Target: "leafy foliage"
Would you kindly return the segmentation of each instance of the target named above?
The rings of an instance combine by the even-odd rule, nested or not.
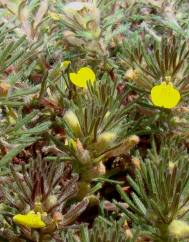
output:
[[[129,196],[125,194],[118,184],[117,188],[125,202],[129,205],[128,211],[118,204],[117,204],[124,212],[129,219],[132,219],[133,223],[139,226],[142,230],[146,230],[155,241],[171,241],[178,238],[171,237],[170,224],[175,220],[184,218],[188,211],[187,207],[188,201],[188,194],[185,192],[188,187],[189,176],[188,171],[188,153],[184,150],[176,150],[173,148],[169,149],[164,142],[158,153],[155,145],[151,151],[149,151],[148,156],[144,162],[141,162],[141,166],[137,171],[135,180],[128,175],[127,180],[134,190]],[[187,235],[183,233],[179,238],[180,239]]]
[[[7,186],[5,182],[2,188],[4,196],[3,200],[6,210],[3,215],[7,222],[7,231],[6,229],[1,233],[3,237],[11,239],[17,239],[19,242],[23,238],[34,241],[38,238],[44,239],[49,237],[53,237],[53,234],[56,230],[58,224],[59,229],[63,228],[71,224],[84,210],[88,203],[86,198],[78,204],[72,206],[69,210],[65,212],[64,209],[66,202],[77,193],[77,185],[78,175],[70,175],[69,169],[63,167],[63,165],[56,162],[52,162],[48,163],[39,156],[36,160],[31,161],[29,167],[23,165],[21,171],[16,171],[12,165],[11,169],[12,175],[10,179],[14,182]],[[46,214],[44,220],[46,224],[45,228],[37,232],[23,230],[22,226],[17,230],[11,218],[13,214],[24,213],[31,210]],[[14,229],[10,231],[10,225]],[[15,234],[12,234],[13,230]]]
[[[76,242],[120,242],[125,241],[136,242],[187,241],[189,237],[188,212],[188,150],[189,120],[188,97],[189,90],[188,41],[189,32],[188,17],[189,4],[187,0],[146,0],[91,0],[79,1],[57,0],[50,1],[46,0],[0,0],[0,176],[0,240],[10,242],[15,241],[52,242],[67,241]],[[89,81],[91,77],[85,76],[87,87],[76,86],[70,76],[75,76],[75,83],[82,82],[76,74],[81,68],[85,70],[90,68],[96,79],[93,84]],[[178,94],[176,105],[172,104],[170,91]],[[170,88],[160,88],[154,99],[152,92],[163,85]],[[161,97],[171,105],[158,104]],[[40,227],[35,224],[35,218],[40,223]]]
[[[174,38],[169,40],[163,39],[160,43],[156,41],[151,43],[143,44],[139,39],[137,45],[134,43],[125,44],[126,59],[125,60],[126,64],[131,67],[135,70],[137,69],[138,73],[136,74],[136,78],[133,79],[141,89],[148,91],[158,82],[165,81],[171,81],[180,91],[183,95],[183,97],[187,95],[187,91],[188,67],[187,63],[188,55],[188,48],[186,42],[179,39]]]
[[[132,242],[137,241],[137,233],[133,235],[131,233],[128,229],[128,232],[125,227],[124,229],[123,221],[113,222],[112,223],[103,219],[104,218],[98,217],[95,221],[93,225],[93,229],[87,229],[87,227],[83,226],[81,228],[79,232],[79,236],[75,235],[74,235],[73,231],[69,231],[67,235],[63,237],[65,242],[69,241],[74,242],[78,241],[85,242],[98,242],[96,241],[102,242],[106,242],[110,241],[121,242],[127,241]]]

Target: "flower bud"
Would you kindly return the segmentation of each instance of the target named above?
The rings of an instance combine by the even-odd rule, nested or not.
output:
[[[112,149],[108,151],[104,154],[104,158],[105,156],[107,160],[109,157],[118,156],[122,154],[125,154],[129,152],[135,145],[139,143],[139,137],[135,135],[131,135],[131,136],[122,141],[122,142],[119,146]]]
[[[140,169],[140,163],[141,163],[140,159],[139,159],[136,157],[132,157],[132,163],[136,169]]]
[[[94,169],[94,171],[95,171],[97,176],[101,176],[105,175],[106,171],[106,168],[104,164],[102,163],[104,162],[100,162]]]
[[[104,132],[98,136],[97,137],[97,148],[103,150],[107,148],[112,145],[115,140],[116,140],[117,136],[116,132],[112,132],[112,131],[110,132]]]
[[[168,168],[170,173],[172,172],[176,165],[175,163],[170,161],[168,164]]]
[[[54,195],[50,195],[47,199],[44,204],[45,210],[47,211],[51,208],[57,204],[57,197]]]
[[[8,92],[10,88],[10,85],[7,83],[3,82],[1,83],[0,84],[0,96],[2,97],[7,96]]]
[[[133,237],[133,235],[127,221],[125,220],[123,225],[124,231],[125,229],[125,234],[127,238],[132,239]]]
[[[99,198],[95,195],[91,195],[87,197],[89,201],[89,205],[87,206],[98,206],[99,204]]]
[[[85,182],[81,182],[81,180],[78,184],[78,192],[76,197],[78,200],[82,200],[86,195],[87,194],[88,194],[91,188],[89,183]]]
[[[137,80],[139,76],[139,70],[131,68],[127,70],[125,74],[124,79],[129,80],[133,81],[131,80]]]
[[[64,119],[66,123],[70,128],[75,136],[77,136],[77,137],[81,135],[81,129],[78,118],[77,117],[73,111],[69,110],[67,111],[66,111],[64,115]]]
[[[57,222],[61,222],[63,218],[63,215],[59,212],[54,212],[53,215],[53,220]]]
[[[85,44],[85,42],[81,39],[76,37],[75,33],[71,31],[67,30],[65,31],[64,32],[64,39],[71,45],[76,46],[80,46]]]
[[[188,224],[185,222],[181,220],[174,220],[169,224],[168,229],[169,234],[172,238],[179,239],[183,239],[189,237],[189,224]]]
[[[90,181],[94,178],[105,175],[106,171],[106,168],[104,164],[102,163],[104,162],[99,162],[97,165],[90,168],[85,172],[84,171],[81,175],[82,179],[86,181]]]
[[[91,159],[90,152],[88,150],[84,149],[82,144],[79,139],[77,139],[76,144],[76,154],[80,162],[84,165],[88,163],[90,163]]]

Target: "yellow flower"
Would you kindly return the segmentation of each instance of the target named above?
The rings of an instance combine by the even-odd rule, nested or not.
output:
[[[77,73],[70,73],[69,75],[71,82],[75,85],[79,87],[83,87],[86,88],[87,86],[87,81],[89,81],[93,84],[94,83],[96,78],[95,74],[92,69],[91,69],[87,67],[85,67],[81,68]]]
[[[13,221],[18,224],[21,225],[26,226],[24,227],[34,228],[36,229],[45,227],[46,225],[41,219],[41,214],[39,213],[35,213],[34,211],[30,211],[30,212],[24,215],[20,214],[18,214],[13,217]]]
[[[156,106],[170,109],[175,107],[178,103],[180,100],[180,94],[178,90],[173,87],[172,83],[169,83],[163,82],[159,85],[157,85],[152,88],[151,93],[151,98],[154,105]]]

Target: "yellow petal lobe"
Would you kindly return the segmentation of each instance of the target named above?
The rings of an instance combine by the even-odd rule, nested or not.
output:
[[[179,91],[173,87],[172,83],[169,82],[168,84],[165,82],[163,82],[159,85],[157,85],[152,88],[151,93],[151,97],[152,103],[156,106],[165,108],[170,109],[176,107],[179,102],[181,97]]]
[[[39,213],[36,214],[34,211],[30,211],[29,213],[24,215],[20,214],[18,214],[13,217],[13,221],[17,224],[22,225],[26,227],[33,228],[35,229],[42,228],[46,227],[46,225],[41,219],[41,214]]]
[[[76,73],[70,73],[69,75],[71,82],[75,85],[79,87],[86,88],[87,86],[87,84],[88,80],[92,84],[94,83],[96,78],[95,74],[92,69],[91,69],[88,67],[84,67],[82,68]]]

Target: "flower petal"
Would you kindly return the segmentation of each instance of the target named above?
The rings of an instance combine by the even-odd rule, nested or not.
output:
[[[96,78],[95,74],[92,69],[91,69],[88,67],[84,67],[82,68],[76,73],[70,73],[69,76],[72,83],[77,86],[80,87],[86,88],[87,86],[87,81],[90,81],[92,85],[94,83]]]
[[[78,78],[78,74],[74,73],[70,73],[69,76],[70,79],[73,84],[79,87],[85,87],[86,83],[85,85],[85,81],[83,81]]]
[[[84,80],[86,84],[87,87],[87,81],[89,81],[93,84],[96,78],[95,74],[92,69],[91,69],[87,67],[85,67],[81,68],[78,72],[78,75],[80,80]]]
[[[24,227],[35,228],[42,228],[46,226],[46,225],[41,219],[41,215],[37,214],[36,214],[33,212],[29,212],[29,213],[25,215],[19,214],[18,214],[13,217],[13,221],[18,224],[21,225],[26,226]]]
[[[151,93],[151,98],[154,105],[157,106],[162,107],[163,105],[163,101],[161,97],[160,98],[162,89],[160,86],[156,86],[152,88]]]
[[[164,82],[159,85],[153,87],[151,91],[151,98],[154,105],[157,106],[166,108],[170,109],[175,107],[179,102],[181,97],[179,91],[175,89],[171,83],[166,83]]]

